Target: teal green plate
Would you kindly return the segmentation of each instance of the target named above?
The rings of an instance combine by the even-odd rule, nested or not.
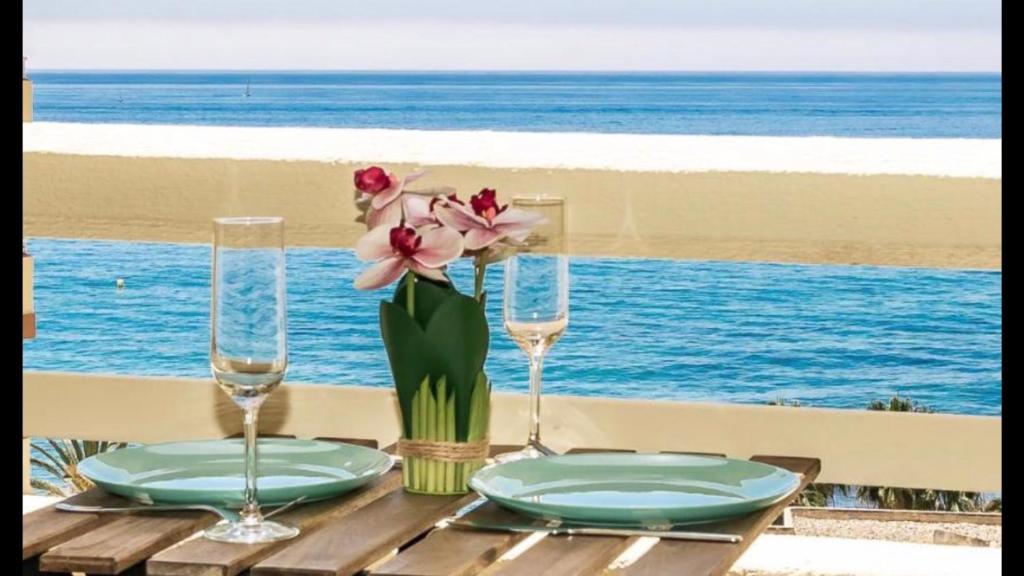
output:
[[[780,468],[752,461],[700,456],[656,454],[593,453],[520,460],[484,467],[469,480],[471,487],[497,504],[532,517],[591,525],[658,527],[714,521],[743,515],[776,503],[795,491],[801,482],[798,476]]]
[[[242,505],[244,488],[243,439],[177,442],[121,449],[96,455],[83,460],[77,468],[81,474],[109,492],[142,502],[172,504],[205,504],[235,508]],[[308,501],[325,499],[347,492],[365,484],[388,471],[393,466],[393,459],[381,451],[349,444],[308,440],[280,439],[259,439],[259,458],[258,496],[261,504],[280,505],[304,495]]]

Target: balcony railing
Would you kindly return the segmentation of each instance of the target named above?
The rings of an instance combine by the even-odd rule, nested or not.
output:
[[[681,451],[721,453],[742,459],[758,453],[816,457],[823,463],[819,482],[978,491],[1001,491],[1001,417],[991,417],[707,403],[691,403],[545,395],[544,400],[545,438],[555,449],[583,445],[651,451]],[[236,408],[212,380],[38,372],[25,372],[23,437],[63,437],[142,442],[221,437],[240,432],[240,417]],[[383,445],[393,443],[399,435],[396,397],[392,390],[356,386],[288,384],[273,393],[261,413],[261,432],[310,437],[319,436],[373,438]],[[524,395],[496,393],[493,399],[492,441],[501,444],[520,443],[527,425],[527,400]]]

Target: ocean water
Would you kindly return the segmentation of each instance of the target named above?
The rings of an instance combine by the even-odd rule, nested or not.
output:
[[[565,337],[553,348],[545,367],[545,392],[551,394],[751,403],[763,403],[780,397],[811,406],[857,408],[898,393],[946,413],[1001,414],[1001,273],[860,266],[803,265],[598,258],[575,258],[571,265],[571,321]],[[208,377],[210,248],[205,245],[45,239],[29,241],[29,252],[36,256],[35,291],[39,338],[24,344],[24,369]],[[287,255],[290,361],[287,382],[392,386],[378,327],[377,302],[391,291],[360,292],[350,285],[363,266],[348,249],[289,249]],[[491,266],[487,279],[492,346],[486,369],[500,391],[527,391],[526,359],[505,334],[501,322],[501,266]],[[457,287],[471,288],[471,267],[463,261],[452,270]],[[122,292],[114,287],[117,277],[126,280]]]
[[[388,73],[320,72],[29,72],[35,87],[34,115],[38,121],[249,126],[293,126],[453,130],[548,131],[728,135],[956,138],[1001,138],[1001,74],[697,73]]]

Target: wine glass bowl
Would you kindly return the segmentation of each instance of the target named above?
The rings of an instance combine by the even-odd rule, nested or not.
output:
[[[540,441],[540,407],[543,361],[547,352],[567,330],[569,319],[569,281],[565,201],[561,197],[515,197],[512,204],[514,208],[540,214],[543,218],[513,256],[506,260],[504,274],[504,325],[511,338],[528,356],[530,367],[530,388],[529,431],[526,447],[522,451],[503,455],[500,459],[504,461],[554,454]]]
[[[260,512],[257,487],[258,469],[257,422],[259,408],[283,379],[287,368],[287,326],[284,233],[284,219],[273,217],[219,218],[214,220],[213,274],[212,281],[210,359],[212,372],[219,386],[244,412],[245,487],[243,507],[238,521],[218,524],[204,532],[205,537],[217,541],[241,543],[265,543],[291,538],[299,534],[298,528],[264,520]]]

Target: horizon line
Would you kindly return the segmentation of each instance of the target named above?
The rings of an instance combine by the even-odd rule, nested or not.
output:
[[[293,73],[420,73],[425,74],[440,73],[550,74],[757,74],[963,74],[981,74],[1002,75],[1002,70],[886,70],[782,69],[773,70],[709,69],[705,70],[683,69],[532,69],[446,69],[442,68],[422,69],[298,68],[292,69],[270,68],[34,68],[29,71],[48,73],[55,72],[171,72],[188,73],[203,72],[207,73],[218,72],[270,73],[288,72]]]

